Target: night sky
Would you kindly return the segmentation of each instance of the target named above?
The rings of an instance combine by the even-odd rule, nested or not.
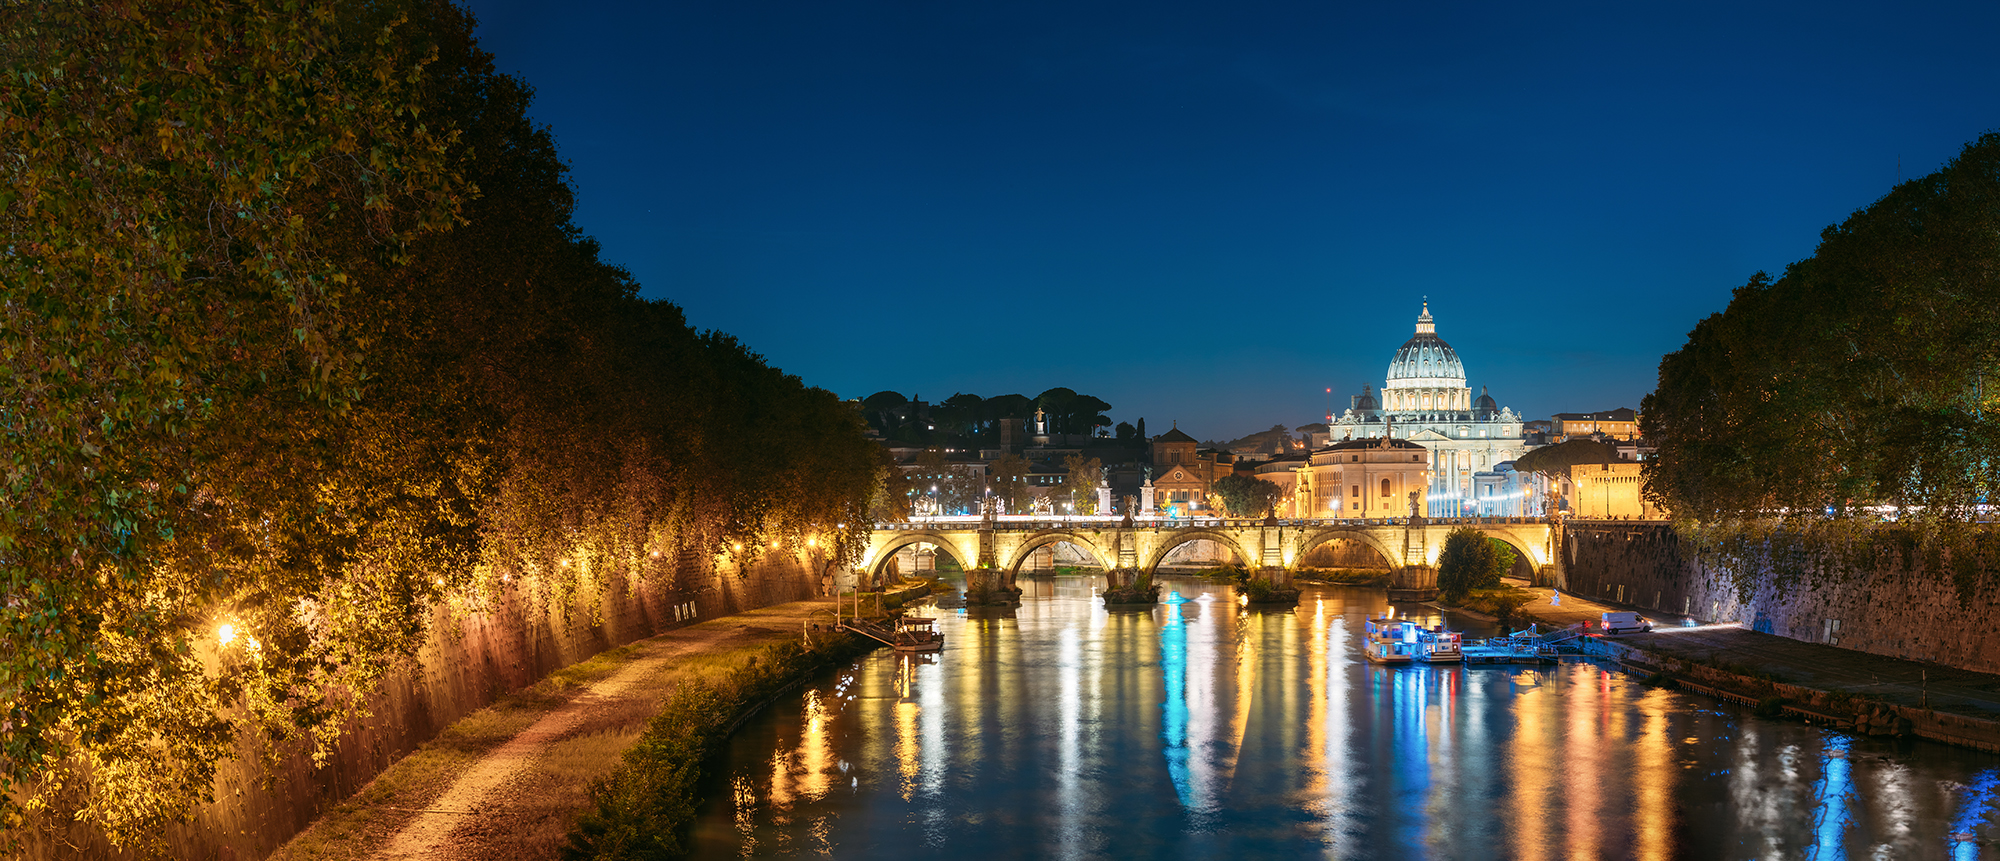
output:
[[[1427,295],[1440,332],[1466,363],[1471,384],[1530,417],[1631,406],[1653,387],[1658,360],[1751,275],[1810,255],[1822,230],[1906,180],[1935,170],[1981,132],[2000,128],[2000,4],[1643,4],[832,2],[472,2],[483,46],[538,90],[532,115],[551,126],[579,194],[578,223],[654,297],[682,304],[694,326],[733,333],[779,367],[848,398],[890,389],[936,401],[958,392],[1031,395],[1061,384],[1112,402],[1111,418],[1218,439],[1319,420],[1330,385],[1340,406],[1365,383],[1377,387]]]

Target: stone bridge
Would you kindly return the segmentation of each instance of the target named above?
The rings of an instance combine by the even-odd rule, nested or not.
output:
[[[1151,520],[1000,520],[969,517],[877,524],[857,573],[865,583],[879,584],[884,563],[900,549],[920,542],[934,545],[970,572],[980,568],[996,573],[1000,588],[1014,589],[1016,574],[1031,552],[1053,543],[1068,542],[1093,557],[1106,570],[1150,575],[1173,550],[1190,541],[1208,539],[1233,553],[1244,567],[1282,587],[1289,587],[1295,562],[1325,542],[1346,538],[1376,550],[1393,569],[1416,575],[1416,582],[1400,576],[1397,585],[1424,586],[1424,572],[1433,577],[1438,554],[1450,530],[1467,524],[1508,545],[1536,571],[1538,583],[1556,558],[1549,522],[1533,518],[1236,519],[1183,518]]]

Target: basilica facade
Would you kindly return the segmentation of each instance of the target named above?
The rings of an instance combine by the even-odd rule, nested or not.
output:
[[[1494,491],[1492,483],[1475,478],[1525,454],[1521,416],[1497,404],[1483,386],[1478,397],[1472,397],[1464,367],[1453,348],[1438,336],[1426,302],[1417,320],[1415,333],[1394,355],[1379,397],[1365,385],[1343,414],[1328,417],[1329,435],[1334,442],[1378,438],[1408,440],[1429,452],[1428,489],[1424,507],[1430,516],[1446,517],[1498,512],[1498,501],[1483,498]]]

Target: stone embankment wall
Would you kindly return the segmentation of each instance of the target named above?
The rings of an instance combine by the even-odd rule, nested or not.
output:
[[[558,670],[609,649],[704,619],[821,595],[821,579],[811,566],[785,554],[772,553],[749,566],[713,565],[699,558],[682,557],[670,572],[632,584],[615,578],[597,594],[580,594],[565,608],[542,606],[515,587],[486,612],[458,613],[441,609],[413,666],[387,680],[372,702],[373,717],[349,728],[335,753],[317,768],[303,749],[294,744],[266,770],[257,745],[247,739],[239,743],[237,760],[220,764],[214,802],[196,811],[195,820],[166,836],[166,858],[244,861],[266,857],[329,808],[357,792],[385,768],[469,714]],[[114,852],[94,830],[75,825],[58,834],[44,822],[27,830],[26,859],[119,858],[150,857],[144,852]]]
[[[1872,570],[1831,570],[1784,585],[1766,572],[1752,580],[1757,587],[1742,595],[1730,574],[1699,563],[1665,523],[1571,523],[1565,526],[1563,549],[1564,589],[1591,598],[1708,622],[1736,621],[1768,633],[1877,654],[1931,662],[1987,673],[2000,672],[2000,576],[1988,571],[1965,601],[1950,576],[1924,571],[1919,560],[1908,567],[1898,554],[1885,554]]]

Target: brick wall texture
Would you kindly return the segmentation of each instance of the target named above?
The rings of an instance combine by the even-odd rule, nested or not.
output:
[[[1821,576],[1783,585],[1766,571],[1752,580],[1757,586],[1742,595],[1729,572],[1714,570],[1694,559],[1669,525],[1657,523],[1573,523],[1566,526],[1562,551],[1566,591],[1648,610],[1690,617],[1700,622],[1735,621],[1777,635],[1883,655],[1926,661],[1988,673],[2000,673],[2000,581],[1989,572],[1964,600],[1950,575],[1925,571],[1920,561],[1909,567],[1893,553],[1883,556],[1872,570],[1841,569],[1831,564],[1815,565]]]

